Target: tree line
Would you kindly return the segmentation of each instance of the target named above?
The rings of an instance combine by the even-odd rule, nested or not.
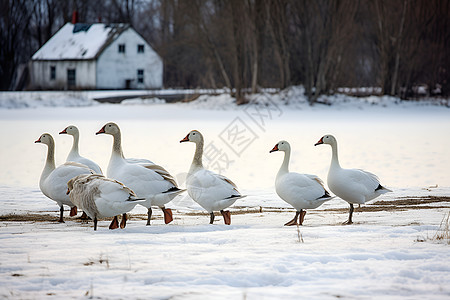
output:
[[[379,87],[381,94],[397,96],[406,99],[417,96],[417,87],[426,86],[428,94],[449,95],[450,17],[450,1],[446,0],[98,0],[0,0],[0,90],[11,89],[15,74],[20,66],[28,62],[33,53],[41,46],[64,24],[71,21],[72,11],[77,11],[80,22],[129,23],[144,37],[164,60],[164,83],[166,87],[200,88],[217,88],[226,87],[233,91],[238,103],[245,103],[245,94],[267,87],[285,88],[292,85],[303,85],[310,102],[315,103],[320,95],[333,93],[340,87]]]

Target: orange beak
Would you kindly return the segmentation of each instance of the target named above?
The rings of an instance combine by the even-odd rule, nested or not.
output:
[[[96,135],[100,134],[105,133],[105,126],[103,126],[96,134]]]
[[[66,195],[69,195],[70,193],[69,187],[66,192]]]
[[[63,131],[59,132],[59,134],[67,134],[67,129],[66,127]]]
[[[180,143],[184,142],[188,142],[189,140],[189,134],[187,134],[185,138],[180,141]]]
[[[315,146],[322,144],[323,144],[323,137],[314,145]]]
[[[278,144],[277,144],[273,147],[272,151],[271,149],[269,153],[276,152],[274,151],[279,151],[278,146]]]

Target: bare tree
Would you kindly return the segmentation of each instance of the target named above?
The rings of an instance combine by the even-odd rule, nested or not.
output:
[[[392,1],[376,0],[373,3],[376,13],[374,23],[377,24],[377,32],[376,47],[378,51],[380,64],[379,79],[383,94],[396,95],[407,98],[413,94],[413,86],[427,83],[431,87],[446,82],[445,76],[441,77],[437,75],[442,70],[448,69],[448,54],[449,25],[450,5],[448,1],[394,0]]]
[[[30,3],[25,0],[0,0],[0,7],[3,7],[0,11],[0,89],[2,90],[9,89],[15,70],[20,63],[26,62],[27,61],[30,49],[29,39],[26,35],[27,31],[27,25],[31,16]]]
[[[279,71],[279,87],[284,88],[291,84],[290,73],[290,56],[289,47],[287,39],[288,32],[287,19],[288,1],[284,0],[271,0],[266,3],[267,26],[272,40],[275,57]]]
[[[306,93],[311,104],[315,103],[320,95],[335,90],[338,79],[341,76],[342,64],[350,43],[357,31],[354,26],[355,22],[356,14],[358,10],[358,3],[353,1],[344,1],[320,0],[312,2],[304,0],[292,2],[291,16],[293,21],[293,39],[292,44],[295,49],[297,58],[297,62],[296,66],[301,69],[301,77],[305,87]]]

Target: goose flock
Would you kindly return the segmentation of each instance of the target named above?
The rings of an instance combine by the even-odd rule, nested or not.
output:
[[[111,156],[105,177],[99,165],[79,154],[79,144],[80,134],[78,128],[72,124],[59,133],[73,136],[73,144],[65,163],[57,167],[55,165],[55,143],[51,134],[43,133],[35,143],[43,143],[48,147],[45,165],[41,175],[39,185],[43,194],[57,203],[60,208],[59,222],[63,222],[64,205],[70,206],[70,216],[75,216],[78,208],[94,222],[94,230],[97,230],[98,218],[112,218],[109,229],[125,228],[128,214],[137,204],[147,208],[147,225],[151,225],[152,207],[158,207],[162,210],[166,224],[173,221],[172,210],[164,206],[184,191],[210,215],[210,224],[213,224],[215,218],[214,211],[220,212],[226,225],[231,225],[231,213],[227,208],[246,196],[240,193],[236,184],[228,178],[204,168],[202,160],[205,141],[202,134],[196,130],[190,131],[179,143],[190,142],[195,144],[195,150],[191,166],[187,174],[185,190],[179,187],[174,177],[163,167],[143,158],[125,158],[122,148],[120,127],[115,123],[109,122],[100,128],[96,134],[111,135],[113,139]],[[277,143],[270,152],[284,152],[284,158],[275,180],[275,191],[281,199],[293,207],[296,211],[295,217],[284,226],[303,225],[307,209],[314,209],[337,196],[350,204],[348,220],[344,224],[351,224],[355,204],[363,204],[383,194],[391,191],[381,185],[376,175],[360,169],[342,169],[339,163],[336,137],[325,134],[315,145],[329,144],[332,149],[331,162],[327,179],[328,188],[335,196],[326,189],[322,180],[316,175],[289,172],[289,163],[291,155],[291,146],[285,139]],[[119,225],[117,216],[123,216]]]

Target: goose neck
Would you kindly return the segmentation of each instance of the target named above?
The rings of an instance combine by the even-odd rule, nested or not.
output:
[[[71,154],[79,154],[79,135],[73,135],[73,143],[71,151]]]
[[[204,144],[203,140],[200,141],[196,143],[196,148],[193,160],[191,166],[190,172],[196,169],[203,168],[202,160]]]
[[[291,152],[290,150],[286,150],[284,153],[284,158],[281,166],[277,175],[277,177],[283,175],[287,173],[289,173],[289,165]]]
[[[118,156],[119,157],[124,158],[123,151],[122,153],[121,138],[121,133],[119,132],[113,135],[113,142],[112,157]]]
[[[50,173],[56,168],[55,163],[55,147],[54,142],[50,142],[52,143],[48,144],[48,148],[46,162],[41,178],[46,178],[48,175]]]
[[[331,143],[332,150],[332,154],[331,167],[335,167],[340,168],[340,165],[338,157],[338,150],[337,143],[333,143],[332,145]]]

